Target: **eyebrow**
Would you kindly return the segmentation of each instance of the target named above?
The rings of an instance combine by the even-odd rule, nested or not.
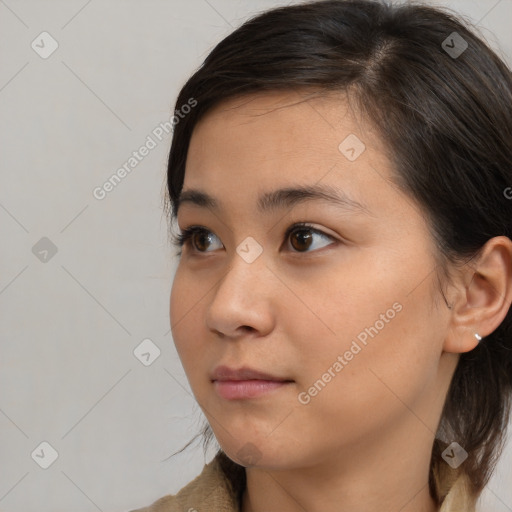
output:
[[[274,211],[291,208],[297,204],[309,201],[318,201],[331,203],[343,211],[351,213],[364,213],[372,216],[372,214],[368,207],[351,198],[344,192],[328,185],[322,185],[317,184],[313,185],[287,187],[264,193],[259,198],[257,204],[257,208],[260,213],[270,213]],[[181,205],[185,203],[189,203],[201,208],[207,208],[214,211],[218,211],[222,208],[216,199],[200,189],[188,189],[181,192],[177,202],[176,216]]]

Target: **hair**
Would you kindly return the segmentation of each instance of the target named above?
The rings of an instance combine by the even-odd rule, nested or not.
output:
[[[166,207],[174,221],[183,184],[188,148],[194,127],[207,112],[225,100],[266,92],[311,92],[322,94],[344,92],[377,130],[392,164],[395,184],[416,201],[425,214],[439,257],[436,273],[440,290],[450,280],[449,263],[470,262],[489,239],[501,235],[512,238],[512,201],[505,192],[512,184],[512,72],[467,20],[447,9],[418,3],[400,4],[374,0],[318,0],[269,10],[250,19],[216,45],[179,92],[175,108],[179,109],[193,98],[198,104],[175,125],[168,162]],[[512,312],[510,308],[503,322],[472,351],[461,354],[448,391],[432,450],[429,481],[430,494],[440,506],[455,476],[464,473],[471,483],[469,491],[476,499],[488,482],[503,448],[510,414],[512,389]],[[468,457],[455,472],[443,461],[442,452],[451,441],[457,441],[468,453]],[[467,48],[459,56],[449,55],[442,43],[455,32],[467,42]],[[184,449],[198,436],[203,435],[205,451],[213,436],[207,423],[205,427]]]

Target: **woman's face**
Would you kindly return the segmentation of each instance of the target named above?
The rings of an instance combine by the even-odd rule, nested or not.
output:
[[[210,195],[217,205],[185,199],[178,210],[178,227],[202,226],[203,230],[185,243],[171,292],[170,314],[173,338],[193,392],[225,453],[242,464],[273,468],[304,467],[344,456],[350,461],[365,451],[396,457],[397,444],[407,451],[411,441],[428,455],[457,357],[442,351],[448,322],[447,307],[437,299],[435,251],[425,219],[413,200],[400,191],[390,179],[392,169],[373,130],[355,119],[343,98],[326,98],[297,103],[299,95],[270,93],[229,101],[211,111],[195,128],[188,153],[183,192],[194,190]],[[235,370],[247,367],[290,382],[248,382],[212,381],[213,372],[220,364]],[[278,190],[323,187],[340,197],[339,203],[310,195]],[[286,236],[287,230],[301,221],[309,226],[297,226]],[[247,381],[251,375],[237,376]]]

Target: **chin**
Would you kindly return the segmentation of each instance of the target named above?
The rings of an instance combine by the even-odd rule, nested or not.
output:
[[[269,443],[269,440],[263,437],[261,441],[255,439],[242,441],[236,444],[230,443],[227,445],[220,443],[222,449],[231,460],[247,468],[254,467],[270,470],[282,469],[285,465],[287,467],[293,463],[294,455],[289,453],[293,447],[285,447],[281,442],[279,447],[276,447],[275,443]]]

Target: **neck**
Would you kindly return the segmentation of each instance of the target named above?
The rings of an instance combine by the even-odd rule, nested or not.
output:
[[[299,465],[293,468],[275,469],[253,467],[246,468],[247,483],[242,502],[242,512],[266,512],[273,509],[282,512],[344,512],[372,512],[376,510],[408,512],[440,512],[429,492],[428,478],[433,435],[419,425],[416,430],[405,437],[395,431],[385,444],[381,436],[375,445],[354,443],[349,449],[344,449],[309,466]]]

